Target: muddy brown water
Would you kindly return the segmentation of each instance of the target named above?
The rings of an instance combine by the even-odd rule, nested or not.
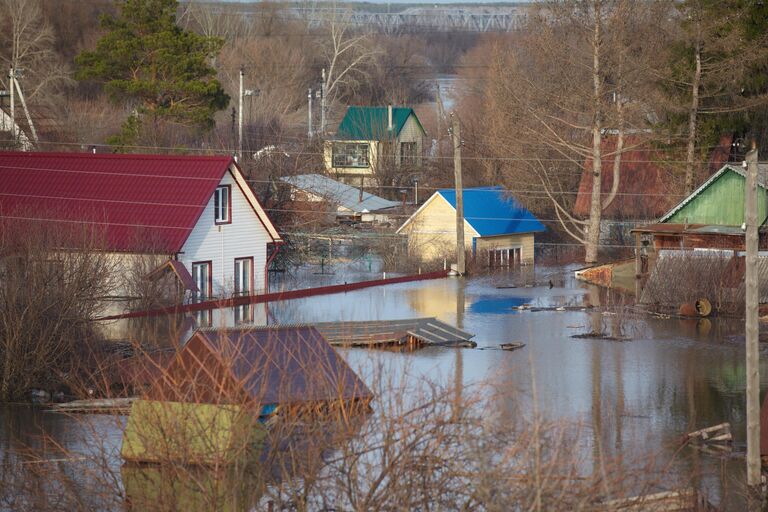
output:
[[[271,304],[264,316],[269,322],[290,323],[392,319],[432,316],[475,334],[479,349],[514,341],[527,345],[518,351],[485,350],[432,347],[409,353],[347,349],[341,351],[352,367],[366,375],[377,365],[403,372],[405,379],[435,378],[473,388],[484,386],[493,390],[491,418],[499,420],[532,411],[532,385],[535,374],[538,410],[547,419],[572,423],[582,429],[583,471],[591,471],[596,466],[598,446],[606,458],[621,456],[625,464],[638,464],[652,456],[658,465],[683,475],[692,475],[691,483],[726,510],[739,510],[745,462],[739,454],[745,447],[745,355],[741,343],[732,341],[743,334],[743,325],[739,320],[711,318],[704,321],[656,318],[634,313],[606,314],[603,308],[631,303],[631,298],[572,280],[570,269],[538,269],[535,278],[542,286],[509,288],[510,284],[522,282],[514,271],[464,279],[452,278],[379,287],[330,296],[313,297]],[[43,434],[49,434],[66,447],[84,451],[95,442],[84,439],[80,422],[25,406],[0,408],[0,450],[5,456],[22,446],[39,447]],[[733,425],[734,454],[717,458],[690,448],[680,449],[678,440],[687,432],[727,421]],[[119,448],[121,435],[119,423],[97,420],[100,442]],[[573,334],[599,332],[631,338],[624,342],[573,338]],[[761,361],[761,389],[768,387],[768,363]],[[519,308],[524,305],[542,309],[535,312]],[[555,286],[550,288],[547,281],[556,274]],[[552,308],[567,307],[563,312]]]

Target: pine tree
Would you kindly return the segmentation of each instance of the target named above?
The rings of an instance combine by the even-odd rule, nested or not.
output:
[[[95,50],[82,52],[76,59],[78,79],[100,81],[112,101],[132,106],[135,112],[124,124],[122,134],[112,142],[122,144],[129,144],[137,139],[142,129],[165,122],[204,129],[213,127],[213,113],[226,107],[230,100],[215,77],[216,71],[209,63],[223,45],[223,40],[203,36],[182,29],[176,24],[177,0],[122,0],[119,16],[104,16],[100,23],[107,32],[97,43]]]

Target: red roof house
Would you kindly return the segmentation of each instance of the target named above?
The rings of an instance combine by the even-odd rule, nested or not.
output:
[[[6,231],[10,223],[45,226],[55,230],[85,226],[98,240],[97,249],[117,254],[161,254],[177,262],[173,265],[177,274],[185,275],[183,266],[195,283],[183,283],[204,298],[234,294],[253,294],[266,288],[267,245],[280,242],[280,236],[244,179],[234,160],[228,156],[194,156],[70,153],[0,152],[0,230]]]
[[[620,179],[616,197],[603,212],[605,218],[628,220],[633,219],[651,219],[659,217],[681,200],[683,196],[675,196],[674,191],[678,189],[670,164],[666,164],[663,152],[654,150],[650,144],[644,143],[640,137],[630,136],[625,138],[620,167]],[[592,159],[588,158],[585,164],[574,208],[574,215],[585,217],[589,215],[593,179],[592,168]],[[603,198],[609,197],[613,182],[613,169],[616,147],[616,136],[603,138],[602,181],[601,187]]]

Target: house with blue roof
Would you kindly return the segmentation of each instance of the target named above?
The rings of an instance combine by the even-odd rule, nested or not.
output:
[[[535,234],[545,232],[545,227],[538,219],[503,188],[496,186],[463,189],[465,247],[480,262],[493,267],[533,264]],[[409,253],[417,255],[423,260],[450,258],[455,254],[456,240],[456,194],[454,189],[440,189],[433,194],[396,232],[408,236]]]
[[[326,170],[339,180],[355,186],[390,185],[393,174],[405,173],[409,170],[418,168],[422,165],[423,146],[426,133],[413,109],[406,107],[396,107],[350,106],[339,126],[334,138],[325,142],[324,155]]]

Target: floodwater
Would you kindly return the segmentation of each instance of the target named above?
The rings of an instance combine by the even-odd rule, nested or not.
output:
[[[407,353],[346,348],[342,352],[352,367],[367,375],[374,364],[399,371],[408,379],[426,378],[461,384],[466,389],[493,390],[492,417],[531,413],[534,403],[543,418],[577,425],[582,434],[585,472],[594,469],[598,450],[604,457],[621,457],[625,464],[639,464],[651,457],[677,474],[694,475],[692,484],[702,489],[713,503],[737,510],[740,491],[735,482],[743,481],[745,434],[745,354],[742,345],[731,338],[743,334],[743,323],[728,319],[686,320],[648,317],[626,306],[617,314],[602,307],[626,304],[627,297],[575,281],[570,270],[538,268],[535,277],[524,280],[514,271],[464,279],[450,278],[376,287],[340,294],[271,303],[259,317],[270,323],[301,323],[434,317],[475,334],[476,349],[430,347]],[[53,435],[63,443],[80,443],[80,436],[70,430],[81,427],[62,416],[16,408],[0,409],[0,451],[11,449],[18,435],[26,436],[31,424],[54,429]],[[690,448],[680,449],[680,437],[687,432],[727,421],[731,423],[735,440],[733,453],[718,458]],[[594,330],[629,338],[622,342],[571,337]],[[500,342],[523,341],[525,348],[511,352],[496,350]],[[107,441],[119,445],[120,431],[114,428],[104,434]],[[768,385],[768,364],[761,362],[761,389]],[[512,288],[512,284],[538,281],[537,285]],[[526,303],[535,310],[517,309]]]

